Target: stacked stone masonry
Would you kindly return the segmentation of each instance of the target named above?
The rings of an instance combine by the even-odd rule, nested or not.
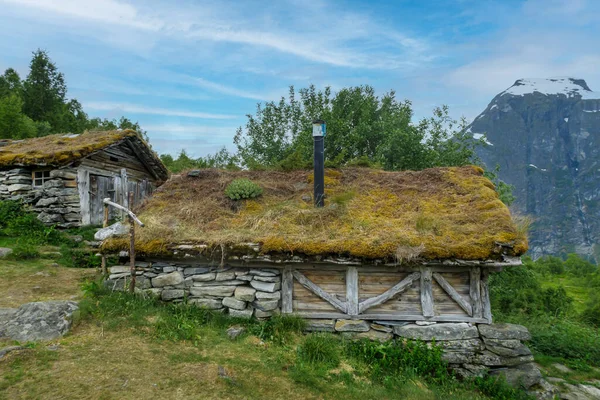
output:
[[[76,181],[77,175],[75,170],[67,169],[49,170],[49,177],[44,178],[42,186],[34,186],[33,177],[34,170],[22,168],[0,171],[0,200],[20,201],[29,206],[38,214],[38,219],[44,223],[64,228],[79,226],[81,220],[80,199]]]
[[[503,375],[510,384],[528,389],[540,384],[542,377],[536,366],[531,352],[523,342],[531,338],[526,328],[517,325],[499,324],[450,323],[419,321],[410,322],[400,321],[368,321],[348,318],[349,319],[307,319],[307,331],[338,333],[349,339],[366,339],[382,341],[409,339],[416,339],[439,345],[444,349],[443,358],[460,377],[473,377],[487,375]],[[136,267],[136,287],[138,291],[158,297],[167,302],[186,302],[202,307],[229,314],[233,317],[266,319],[281,312],[281,271],[275,268],[229,267],[222,268],[206,265],[185,265],[162,262],[137,262]],[[110,275],[105,283],[110,290],[121,290],[127,288],[131,279],[129,266],[115,266],[110,269]]]

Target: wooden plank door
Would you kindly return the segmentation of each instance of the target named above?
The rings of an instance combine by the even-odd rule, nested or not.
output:
[[[103,201],[106,198],[110,198],[114,201],[114,180],[112,177],[90,174],[90,219],[92,225],[101,225],[103,222],[103,214],[104,210]],[[111,217],[114,218],[114,211]]]

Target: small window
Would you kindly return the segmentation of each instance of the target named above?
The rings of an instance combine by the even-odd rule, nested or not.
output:
[[[47,170],[43,171],[35,171],[33,174],[33,186],[36,187],[43,187],[44,183],[48,180],[50,179],[50,170]]]

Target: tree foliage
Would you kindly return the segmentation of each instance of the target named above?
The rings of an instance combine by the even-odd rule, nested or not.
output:
[[[59,70],[46,51],[37,49],[33,54],[30,64],[30,69],[26,78],[22,80],[17,72],[9,67],[0,77],[0,139],[19,139],[42,136],[54,133],[80,133],[86,130],[134,129],[145,135],[139,124],[123,117],[118,120],[111,120],[96,118],[90,119],[83,109],[82,104],[76,99],[67,99],[67,87],[64,75]]]
[[[311,86],[297,91],[291,86],[287,98],[283,97],[277,102],[258,104],[254,115],[248,113],[246,125],[238,129],[234,139],[242,166],[250,168],[274,168],[291,165],[298,167],[310,165],[313,150],[312,121],[316,119],[327,120],[327,134],[325,142],[326,162],[332,165],[344,165],[361,160],[367,160],[388,170],[422,169],[439,166],[458,166],[475,162],[475,142],[464,133],[465,121],[458,122],[450,118],[447,107],[435,108],[433,116],[422,120],[416,125],[412,123],[413,113],[410,100],[398,101],[393,90],[378,97],[371,86],[346,87],[333,95],[329,87],[321,91]]]

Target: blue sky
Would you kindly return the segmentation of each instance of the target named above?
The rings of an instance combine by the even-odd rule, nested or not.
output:
[[[25,76],[32,50],[45,48],[66,77],[70,96],[79,99],[90,116],[113,118],[123,115],[138,121],[147,130],[154,148],[161,153],[176,153],[184,147],[194,157],[211,153],[224,145],[231,149],[236,128],[245,123],[245,114],[253,112],[258,101],[276,100],[287,93],[288,86],[304,87],[312,83],[319,87],[331,86],[333,90],[352,85],[371,84],[380,94],[394,88],[399,98],[412,100],[417,118],[428,116],[436,105],[449,104],[452,116],[474,118],[494,96],[523,77],[575,76],[586,79],[590,87],[600,92],[600,0],[499,0],[345,1],[323,0],[226,1],[106,0],[0,0],[0,70],[13,66]]]

